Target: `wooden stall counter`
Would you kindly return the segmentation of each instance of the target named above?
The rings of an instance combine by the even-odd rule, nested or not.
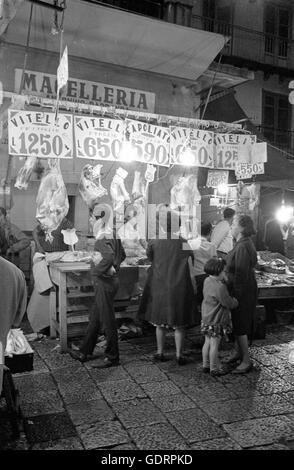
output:
[[[69,336],[77,336],[83,333],[89,318],[89,309],[93,301],[94,294],[90,272],[90,264],[85,262],[53,262],[49,264],[49,269],[52,281],[56,287],[56,291],[52,290],[50,297],[50,336],[55,338],[58,332],[60,338],[61,352],[67,351],[67,341]],[[131,299],[137,296],[141,293],[144,286],[147,274],[148,265],[138,266],[127,266],[125,265],[120,268],[119,275],[120,287],[115,299],[115,306],[116,318],[125,317],[132,317],[136,314],[138,303],[130,307]]]

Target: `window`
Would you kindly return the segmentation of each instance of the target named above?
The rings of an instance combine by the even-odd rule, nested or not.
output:
[[[269,4],[265,6],[264,19],[264,30],[266,35],[265,40],[265,51],[267,54],[271,54],[281,58],[287,58],[288,52],[288,41],[291,35],[290,29],[291,25],[291,10],[287,8],[278,6],[273,4]]]
[[[216,0],[203,0],[203,7],[202,11],[203,21],[203,27],[205,30],[221,34],[227,36],[232,36],[232,32],[233,10],[230,0],[226,5],[218,6]],[[227,52],[231,45],[227,43]]]
[[[284,149],[290,149],[291,110],[291,106],[286,95],[281,95],[268,92],[263,92],[263,115],[262,124],[264,136],[271,142],[277,144],[277,146]]]

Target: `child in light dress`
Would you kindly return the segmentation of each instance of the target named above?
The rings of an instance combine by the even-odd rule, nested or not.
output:
[[[229,295],[225,282],[226,280],[225,267],[226,263],[224,259],[215,257],[209,260],[205,265],[204,270],[209,276],[204,280],[203,295],[203,300],[201,308],[201,331],[205,336],[205,342],[202,349],[203,363],[203,372],[209,372],[213,376],[225,375],[226,371],[222,367],[218,354],[219,347],[222,336],[227,337],[232,330],[231,323],[231,314],[230,310],[238,307],[238,301]]]

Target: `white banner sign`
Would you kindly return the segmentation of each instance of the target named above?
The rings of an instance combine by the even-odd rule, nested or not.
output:
[[[100,117],[89,117],[75,116],[74,120],[76,153],[77,157],[99,160],[112,161],[119,160],[122,144],[124,137],[124,132],[125,126],[124,121]]]
[[[154,113],[155,107],[155,93],[148,92],[146,91],[85,80],[69,77],[62,100],[63,99],[76,102],[85,102],[93,105],[112,106],[132,110]],[[57,86],[57,79],[56,75],[41,72],[26,70],[24,76],[23,89],[24,93],[42,96],[49,98],[56,98]],[[15,68],[15,92],[19,92],[22,74],[22,69]]]
[[[229,172],[224,170],[223,171],[215,170],[208,170],[208,173],[206,186],[208,187],[217,188],[219,185],[224,184],[228,184],[228,182]]]
[[[237,179],[248,179],[252,177],[253,175],[258,174],[264,174],[264,164],[262,163],[252,163],[254,164],[246,163],[237,163],[235,170],[235,174]]]
[[[41,112],[18,110],[13,110],[9,109],[8,134],[8,152],[10,155],[23,156],[35,156],[39,158],[72,158],[73,154],[73,141],[72,116],[65,114],[59,114],[56,123],[54,113]]]
[[[135,160],[144,163],[163,166],[169,166],[170,132],[169,128],[131,120],[126,120],[126,129],[129,134],[129,139],[137,154]]]
[[[170,163],[176,165],[181,165],[185,164],[184,158],[182,153],[185,148],[191,149],[191,161],[189,162],[189,166],[196,166],[210,168],[214,168],[213,151],[213,133],[209,131],[204,130],[179,127],[171,127],[170,144],[170,154],[171,158]]]
[[[68,52],[67,45],[65,48],[57,70],[58,95],[60,91],[67,83],[68,79]]]
[[[214,165],[216,169],[234,170],[237,162],[240,162],[240,152],[249,152],[252,145],[256,143],[256,136],[252,135],[244,134],[220,134],[214,134],[215,149],[214,147]]]
[[[266,142],[262,142],[260,143],[253,144],[248,147],[249,148],[240,146],[239,149],[239,163],[251,163],[249,164],[258,163],[263,163],[267,162],[267,144]]]

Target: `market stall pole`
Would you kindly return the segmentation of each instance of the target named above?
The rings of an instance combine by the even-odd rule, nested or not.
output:
[[[56,262],[49,265],[49,269],[52,281],[57,287],[56,291],[52,290],[50,296],[50,336],[54,338],[59,334],[60,340],[61,352],[66,352],[67,348],[68,336],[80,336],[84,332],[79,325],[87,323],[89,318],[89,310],[91,299],[94,295],[90,271],[90,264],[83,262],[73,262],[69,263],[61,262]],[[144,285],[146,279],[148,266],[122,266],[119,273],[120,288],[116,296],[115,303],[116,318],[136,316],[137,307],[134,312],[128,309],[132,296],[138,294]],[[127,307],[126,313],[119,312],[121,309]],[[69,326],[73,330],[69,332]],[[70,304],[73,299],[73,305]]]

